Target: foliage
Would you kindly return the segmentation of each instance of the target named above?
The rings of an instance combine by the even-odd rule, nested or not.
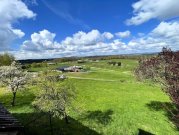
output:
[[[58,58],[53,60],[53,62],[56,62],[54,63],[59,62],[71,62],[76,61],[80,58],[76,57],[65,57],[63,58]]]
[[[0,66],[7,66],[11,65],[11,64],[15,59],[13,56],[7,53],[3,54],[1,54],[0,57]]]
[[[78,92],[78,95],[75,102],[75,108],[84,104],[79,114],[72,110],[68,114],[70,124],[66,124],[65,121],[57,118],[53,118],[53,123],[54,135],[59,135],[59,128],[64,135],[97,135],[101,134],[106,135],[137,135],[139,128],[157,135],[178,135],[179,133],[175,126],[171,122],[167,110],[163,106],[164,103],[171,104],[168,96],[161,91],[160,87],[147,83],[137,82],[133,76],[132,71],[138,64],[137,60],[125,59],[118,60],[113,60],[122,62],[123,67],[112,66],[108,65],[106,60],[102,61],[84,64],[91,67],[91,72],[85,73],[67,73],[67,75],[81,77],[83,78],[68,78],[72,82]],[[4,88],[0,88],[0,99],[4,105],[25,127],[25,135],[50,135],[49,122],[48,115],[43,115],[43,116],[35,111],[31,104],[35,97],[42,89],[37,86],[29,86],[27,92],[19,91],[17,95],[18,104],[14,107],[9,106],[9,102],[11,99],[11,93],[6,91]],[[25,125],[36,118],[40,118],[28,125]],[[114,113],[107,113],[109,109]],[[103,80],[92,80],[94,79],[105,79]],[[113,81],[105,81],[107,80],[115,80]],[[76,62],[71,64],[73,65],[77,63]],[[68,65],[68,62],[63,64]],[[156,104],[153,104],[154,100]],[[123,82],[119,80],[124,80]]]
[[[170,97],[174,104],[176,104],[176,105],[179,110],[179,52],[174,52],[167,48],[163,48],[162,52],[160,53],[155,57],[150,58],[145,60],[141,60],[138,67],[135,71],[136,74],[141,80],[142,78],[147,79],[151,79],[162,84],[163,88],[163,89]]]
[[[31,67],[35,68],[40,67],[47,67],[47,63],[46,62],[38,63],[33,62],[31,65]]]
[[[36,108],[42,112],[47,113],[52,116],[54,117],[65,118],[67,123],[68,123],[67,115],[68,111],[68,107],[72,106],[71,105],[71,103],[75,98],[75,90],[73,86],[70,82],[69,80],[62,80],[59,75],[55,75],[58,73],[54,72],[46,72],[45,74],[41,75],[39,85],[40,83],[40,90],[33,104],[35,107]]]
[[[83,66],[83,70],[86,71],[90,71],[91,67],[90,69],[90,66]]]
[[[121,62],[117,62],[111,61],[107,63],[110,65],[114,65],[112,66],[118,65],[116,66],[121,66]]]
[[[17,64],[14,60],[10,66],[1,66],[0,69],[0,80],[2,84],[8,87],[11,91],[13,95],[12,104],[13,107],[15,104],[15,100],[17,91],[22,88],[26,84],[27,80],[27,72],[26,72],[21,69],[21,66],[18,62]]]
[[[22,69],[27,69],[31,68],[31,64],[23,64],[22,67]]]

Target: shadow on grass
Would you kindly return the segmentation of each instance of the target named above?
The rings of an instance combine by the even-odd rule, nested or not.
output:
[[[170,119],[176,114],[177,114],[177,112],[176,108],[174,104],[169,102],[165,102],[155,101],[151,101],[151,102],[147,104],[147,107],[152,110],[157,111],[164,111],[166,116]]]
[[[137,129],[139,130],[138,135],[155,135],[151,133],[142,129]]]
[[[51,135],[51,133],[49,121],[48,116],[40,113],[14,113],[13,116],[17,118],[25,127],[24,128],[24,135]],[[64,120],[61,120],[57,118],[53,118],[52,121],[54,135],[98,135],[100,134],[93,130],[88,127],[85,126],[81,123],[74,119],[70,117],[69,118],[70,124],[66,124]]]
[[[31,106],[31,102],[34,100],[35,96],[33,93],[28,90],[24,92],[17,92],[16,103],[17,104],[13,107],[11,106],[12,94],[13,93],[7,93],[3,95],[0,95],[0,100],[6,108],[14,111],[22,110],[20,111],[24,113],[13,113],[12,115],[16,118],[25,126],[24,129],[24,134],[27,135],[51,135],[51,133],[49,121],[49,117],[46,115],[41,114],[39,113],[33,112],[33,107]],[[97,132],[84,125],[78,121],[70,117],[69,118],[70,124],[66,124],[64,120],[61,120],[57,118],[53,118],[52,123],[53,123],[54,135],[100,135]],[[28,113],[31,112],[32,112],[32,113]]]
[[[113,111],[112,110],[108,110],[104,112],[103,112],[99,110],[95,111],[90,111],[86,112],[82,118],[84,121],[84,119],[91,120],[95,121],[97,124],[107,125],[108,124],[112,121],[112,117]]]
[[[35,96],[31,91],[30,93],[28,89],[23,91],[18,91],[16,97],[15,102],[15,106],[13,107],[11,105],[12,100],[13,96],[11,92],[7,93],[3,95],[0,95],[0,103],[1,101],[3,105],[8,108],[15,108],[17,108],[15,109],[20,108],[24,106],[28,106],[32,104],[30,103],[34,100]]]
[[[167,111],[167,109],[174,111],[175,109],[175,105],[173,103],[167,102],[153,101],[151,101],[151,102],[147,104],[147,107],[152,110],[159,111]]]
[[[170,121],[172,121],[176,126],[178,131],[179,129],[179,113],[176,108],[176,106],[172,103],[168,102],[152,101],[150,103],[146,104],[149,109],[156,111],[163,111]]]

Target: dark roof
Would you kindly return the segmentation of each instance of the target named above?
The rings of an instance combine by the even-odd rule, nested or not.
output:
[[[4,106],[3,108],[3,106],[0,102],[0,132],[3,131],[3,132],[6,131],[4,132],[9,131],[18,131],[22,129],[23,127],[21,123],[15,118],[14,118],[10,112],[8,111],[7,110]]]
[[[56,68],[57,70],[64,71],[64,69],[70,67],[68,66],[62,66],[64,67],[60,67]]]

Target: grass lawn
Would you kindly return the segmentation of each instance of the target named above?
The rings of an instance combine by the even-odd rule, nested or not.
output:
[[[54,131],[57,134],[62,133],[66,135],[97,135],[101,134],[108,135],[138,135],[138,128],[157,135],[175,135],[179,134],[176,128],[169,119],[169,114],[163,106],[172,107],[168,96],[161,91],[160,87],[149,83],[138,82],[133,75],[133,68],[137,65],[137,61],[131,60],[121,59],[122,67],[114,67],[107,64],[107,61],[93,62],[85,63],[83,64],[91,67],[90,72],[84,73],[65,73],[69,76],[76,87],[78,94],[77,101],[75,102],[76,106],[80,108],[79,111],[71,110],[70,113],[70,124],[66,125],[63,120],[53,119]],[[16,117],[25,125],[26,130],[26,134],[41,135],[50,135],[50,130],[47,116],[36,113],[31,105],[31,103],[35,97],[37,90],[35,86],[31,86],[26,92],[17,92],[17,104],[14,108],[10,106],[12,95],[3,88],[0,91],[0,100],[13,114]],[[36,71],[45,70],[45,68],[40,69],[31,69],[31,71]],[[30,123],[34,118],[39,118],[34,122]],[[76,65],[75,61],[74,63],[67,63],[69,65]],[[58,66],[66,64],[66,63],[58,64]],[[54,66],[48,69],[56,68]]]

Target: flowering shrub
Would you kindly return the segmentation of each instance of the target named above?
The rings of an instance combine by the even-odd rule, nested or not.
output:
[[[151,79],[156,82],[160,83],[163,87],[162,87],[164,91],[168,94],[173,103],[175,104],[177,109],[179,109],[179,50],[178,52],[174,52],[167,48],[163,48],[161,52],[158,55],[148,59],[140,60],[139,62],[139,66],[136,68],[135,73],[138,79]]]
[[[12,104],[13,107],[15,104],[15,100],[17,91],[22,88],[23,88],[23,87],[27,82],[28,77],[27,79],[27,77],[28,75],[26,71],[23,71],[20,64],[15,62],[15,61],[9,66],[0,66],[0,83],[3,85],[8,87],[11,91],[13,95]]]

